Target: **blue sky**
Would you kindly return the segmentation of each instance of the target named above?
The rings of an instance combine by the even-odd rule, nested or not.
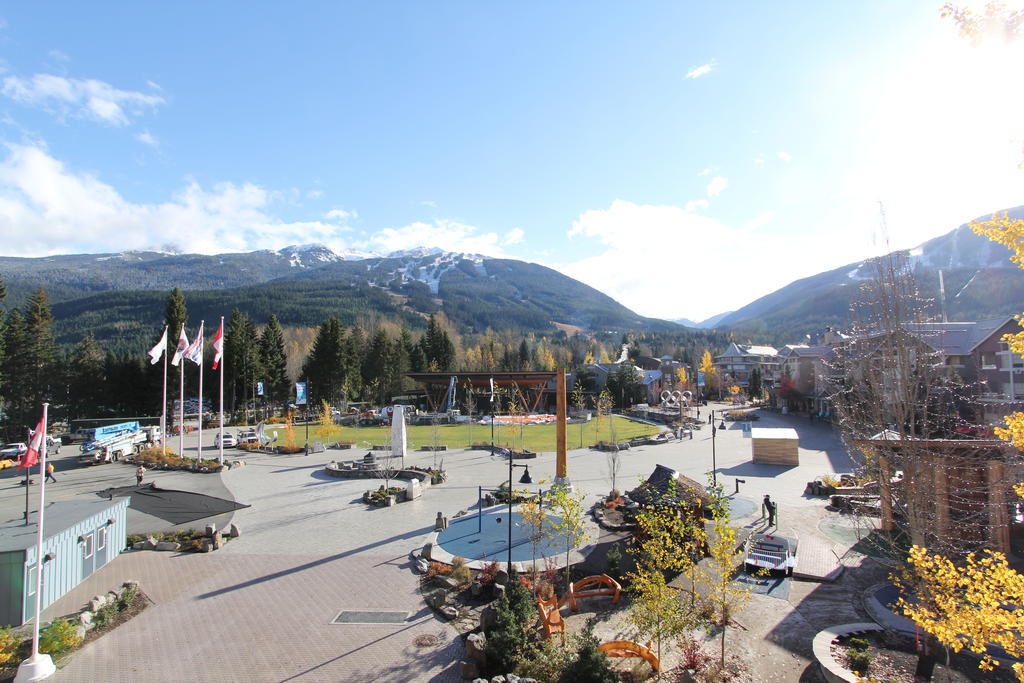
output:
[[[793,280],[892,248],[913,246],[980,214],[1024,203],[1021,188],[1021,52],[1020,46],[971,47],[939,13],[939,3],[716,3],[708,8],[674,3],[107,3],[10,3],[0,10],[0,228],[6,256],[156,248],[214,253],[320,242],[333,248],[383,252],[425,245],[527,260],[559,268],[647,315],[700,319],[744,304]],[[879,201],[886,207],[887,243],[878,230]]]

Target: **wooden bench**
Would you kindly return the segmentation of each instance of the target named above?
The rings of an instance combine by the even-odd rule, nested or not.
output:
[[[579,581],[570,583],[569,590],[563,601],[567,601],[573,611],[578,611],[577,599],[589,597],[601,597],[608,596],[612,597],[612,603],[615,604],[620,600],[621,586],[615,579],[605,574],[586,577]]]
[[[633,657],[642,658],[650,664],[655,672],[660,672],[660,662],[657,656],[650,648],[650,643],[646,646],[627,640],[617,640],[600,644],[597,649],[605,653],[607,656],[620,658]]]
[[[554,597],[549,600],[537,599],[537,605],[540,618],[546,638],[551,638],[553,633],[558,633],[562,639],[564,646],[564,636],[565,624],[559,611],[559,600]]]

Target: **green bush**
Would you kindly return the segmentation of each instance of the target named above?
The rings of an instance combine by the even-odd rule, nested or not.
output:
[[[21,638],[14,634],[11,627],[4,627],[0,629],[0,666],[5,666],[15,661],[19,649],[21,644]]]
[[[517,581],[510,581],[505,594],[499,599],[496,607],[497,615],[495,625],[488,631],[485,651],[489,676],[517,672],[523,662],[533,659],[532,654],[536,647],[528,631],[536,619],[536,608],[531,593]]]
[[[866,676],[873,660],[873,655],[868,651],[860,649],[848,649],[847,653],[848,665],[850,669],[862,677]]]
[[[39,633],[39,651],[46,654],[57,655],[64,653],[81,645],[82,639],[77,633],[77,626],[70,619],[60,619],[54,621]]]
[[[847,645],[849,649],[860,650],[867,650],[869,647],[869,642],[866,638],[855,637],[851,638],[847,641]]]
[[[619,543],[613,543],[606,556],[607,566],[606,573],[613,578],[618,579],[620,578],[620,571],[622,556],[622,552]]]
[[[611,667],[608,656],[598,649],[599,641],[593,634],[592,630],[589,628],[579,635],[575,660],[566,667],[559,678],[559,683],[613,683],[618,679]]]
[[[97,627],[101,627],[110,623],[117,614],[119,610],[118,605],[116,601],[110,601],[94,613],[93,622]]]
[[[117,601],[117,607],[119,611],[124,611],[133,605],[140,595],[140,592],[137,585],[133,584],[125,585]]]

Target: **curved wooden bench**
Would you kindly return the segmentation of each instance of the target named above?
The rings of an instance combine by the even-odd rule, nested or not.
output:
[[[573,611],[578,611],[577,598],[611,596],[613,605],[619,601],[621,590],[620,584],[614,579],[605,574],[586,577],[579,581],[570,583],[569,591],[564,600],[567,601]]]
[[[660,662],[657,656],[650,648],[628,640],[617,640],[600,644],[597,649],[603,652],[608,656],[621,658],[630,657],[642,658],[650,664],[655,672],[660,672]]]
[[[554,597],[550,600],[537,599],[537,605],[540,618],[546,638],[551,638],[552,634],[557,633],[564,639],[565,624],[559,611],[559,606],[558,599]]]

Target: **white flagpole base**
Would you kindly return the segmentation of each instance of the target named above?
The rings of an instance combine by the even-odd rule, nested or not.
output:
[[[56,672],[56,668],[49,654],[36,654],[23,661],[19,666],[17,674],[14,680],[17,683],[25,683],[44,680],[50,678]]]

